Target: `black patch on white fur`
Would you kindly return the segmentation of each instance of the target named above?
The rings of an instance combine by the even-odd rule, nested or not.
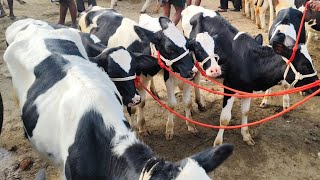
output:
[[[121,105],[123,105],[121,99],[118,95],[119,94],[114,93],[117,99]]]
[[[48,57],[39,64],[34,68],[34,74],[36,78],[34,82],[31,86],[27,93],[26,101],[23,106],[22,113],[22,118],[26,132],[30,138],[33,136],[32,132],[36,125],[39,117],[39,114],[37,110],[36,104],[33,104],[38,97],[46,92],[53,86],[66,76],[65,68],[64,68],[68,61],[61,56],[57,54],[53,54]]]
[[[73,42],[68,40],[58,39],[44,39],[46,47],[50,52],[60,54],[73,55],[78,56],[84,58],[80,52],[77,45]]]

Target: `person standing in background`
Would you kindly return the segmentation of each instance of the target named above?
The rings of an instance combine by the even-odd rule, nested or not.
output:
[[[71,27],[74,28],[78,28],[76,19],[77,17],[77,10],[76,5],[74,1],[75,0],[61,0],[59,1],[60,5],[60,15],[59,19],[58,24],[65,25],[65,20],[68,8],[71,16]]]
[[[9,13],[9,18],[12,20],[16,19],[15,18],[14,14],[13,13],[13,0],[7,0],[7,1],[9,8],[10,12]],[[1,2],[0,0],[0,18],[5,17],[7,15],[5,11]]]
[[[228,1],[230,0],[220,0],[220,6],[218,12],[226,12],[228,8]],[[241,0],[232,0],[234,7],[235,8],[229,11],[233,11],[237,12],[240,11],[242,4]]]
[[[85,11],[85,9],[84,0],[76,0],[77,8],[78,13],[80,14],[80,13]],[[96,0],[88,0],[88,6],[92,5],[90,6],[96,6],[97,5]]]
[[[201,0],[195,0],[195,4],[193,5],[200,6],[201,2]],[[192,4],[192,0],[187,0],[186,4],[187,2],[187,6],[190,6]]]
[[[163,9],[163,15],[169,18],[170,18],[171,5],[175,6],[174,7],[176,12],[175,13],[171,20],[176,25],[178,24],[181,18],[181,13],[185,6],[186,0],[159,0],[159,2],[161,5]]]

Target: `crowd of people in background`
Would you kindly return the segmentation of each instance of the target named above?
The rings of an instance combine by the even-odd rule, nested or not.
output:
[[[50,0],[53,2],[60,2],[60,15],[58,23],[64,25],[66,17],[68,10],[69,10],[71,18],[71,27],[76,28],[77,26],[77,22],[76,18],[81,12],[85,11],[85,7],[84,0],[70,0]],[[188,6],[192,4],[192,0],[158,0],[162,6],[163,11],[163,15],[170,18],[171,5],[175,8],[175,12],[172,18],[171,18],[174,24],[178,24],[181,18],[181,13],[186,4]],[[242,7],[242,0],[220,0],[220,6],[218,12],[227,12],[228,8],[228,1],[232,1],[234,8],[230,11],[234,11],[239,12]],[[310,8],[315,11],[320,11],[320,0],[311,0]],[[7,0],[8,6],[10,11],[9,14],[10,19],[15,19],[13,12],[13,0]],[[0,18],[7,16],[7,15],[0,0]],[[88,6],[93,6],[97,5],[96,0],[88,0]],[[200,6],[202,0],[195,0],[193,5]],[[22,0],[16,0],[21,4],[26,3]]]

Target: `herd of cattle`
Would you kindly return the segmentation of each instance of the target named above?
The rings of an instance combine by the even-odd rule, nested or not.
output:
[[[6,39],[8,47],[4,55],[4,59],[11,75],[14,89],[18,100],[25,133],[35,149],[60,167],[63,179],[210,179],[207,173],[219,166],[233,152],[233,145],[223,143],[224,129],[220,129],[214,143],[214,147],[177,162],[172,163],[157,157],[149,147],[139,140],[134,132],[141,134],[148,133],[145,121],[144,112],[146,93],[141,87],[135,85],[135,80],[138,75],[144,85],[150,83],[152,91],[156,93],[152,78],[157,74],[162,74],[166,87],[169,107],[175,109],[177,102],[174,91],[177,85],[182,91],[186,118],[191,116],[192,101],[191,94],[192,86],[184,83],[166,71],[162,70],[157,61],[157,52],[164,63],[181,77],[199,84],[200,74],[194,64],[196,60],[209,77],[224,77],[224,85],[246,92],[266,90],[280,83],[288,88],[301,86],[317,81],[318,77],[305,43],[305,37],[300,39],[297,52],[291,66],[285,65],[292,53],[302,13],[295,8],[289,8],[280,10],[269,32],[270,45],[263,45],[261,33],[255,37],[243,32],[240,32],[215,11],[196,6],[189,6],[182,13],[182,32],[166,17],[154,18],[144,14],[140,16],[139,23],[123,16],[114,10],[95,6],[79,18],[80,30],[32,19],[26,19],[15,22],[6,31]],[[223,100],[223,107],[220,118],[220,126],[227,126],[231,118],[231,112],[235,97],[225,96]],[[251,98],[241,98],[242,124],[247,124]],[[174,116],[169,112],[165,135],[166,139],[172,140],[174,132]],[[242,127],[241,133],[245,142],[250,145],[255,144],[247,127]],[[200,111],[206,108],[205,104],[198,89],[196,89],[196,102]],[[188,130],[195,135],[198,131],[194,125],[187,122]],[[315,87],[304,92],[308,94],[315,92],[320,87]],[[284,99],[284,109],[289,106],[288,95]],[[124,106],[130,115],[128,121],[124,115]],[[234,92],[224,89],[225,93],[234,94]],[[0,131],[3,124],[0,120]]]

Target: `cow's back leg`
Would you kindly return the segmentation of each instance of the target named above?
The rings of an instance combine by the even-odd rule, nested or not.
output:
[[[190,118],[191,118],[192,99],[191,94],[192,90],[192,86],[188,84],[184,83],[183,88],[183,100],[185,111],[185,117]],[[198,131],[194,124],[193,124],[188,121],[186,121],[186,124],[188,128],[188,131],[194,134],[198,133]]]
[[[220,117],[220,126],[227,126],[229,123],[231,119],[231,112],[235,98],[236,97],[232,97],[224,96],[223,103],[223,108]],[[214,146],[217,146],[222,144],[223,142],[223,137],[224,129],[219,129],[219,130],[214,142]],[[223,90],[225,91],[223,92],[232,94],[232,92],[225,89]]]
[[[261,28],[260,25],[260,18],[259,13],[260,15],[259,10],[260,12],[260,7],[257,5],[256,4],[254,9],[255,11],[256,25],[259,27],[257,28]]]
[[[264,96],[262,101],[260,105],[261,108],[266,108],[268,106],[269,102],[269,100],[270,96]],[[272,89],[270,88],[266,90],[265,94],[270,94],[272,91]]]
[[[195,87],[195,96],[196,102],[198,106],[199,111],[204,112],[206,109],[206,105],[201,95],[200,90],[200,89]],[[194,83],[199,85],[200,84],[200,80],[201,76],[199,72],[198,72],[194,80]]]
[[[259,9],[260,26],[262,29],[266,27],[266,13],[269,6],[268,1],[263,1],[263,3]]]
[[[176,109],[177,101],[175,95],[175,86],[174,77],[171,76],[165,83],[167,91],[168,99],[168,103],[169,107],[175,111]],[[168,112],[168,119],[166,125],[166,129],[165,136],[167,140],[172,140],[174,132],[174,115],[170,112]]]
[[[248,17],[249,19],[250,15],[249,2],[249,0],[244,0],[245,2],[245,8],[244,12],[247,18]]]
[[[251,20],[254,21],[255,17],[255,12],[257,0],[250,0],[249,5],[251,16]]]
[[[241,106],[242,120],[242,124],[247,124],[248,122],[248,116],[250,108],[251,98],[242,98],[241,101]],[[249,132],[249,128],[247,127],[242,127],[241,129],[241,133],[244,141],[249,145],[254,145],[255,143],[251,136]]]

